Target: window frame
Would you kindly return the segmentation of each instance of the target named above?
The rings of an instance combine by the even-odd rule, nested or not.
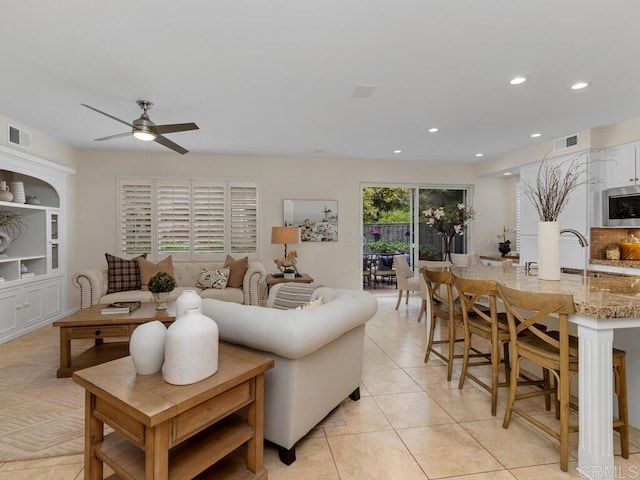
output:
[[[117,254],[124,257],[130,257],[145,253],[153,262],[172,254],[174,262],[215,262],[224,261],[227,255],[238,256],[248,256],[250,260],[260,259],[260,181],[242,181],[164,177],[150,177],[120,176],[117,182],[117,227],[116,232]],[[140,188],[140,209],[142,213],[138,234],[134,231],[134,240],[144,247],[132,249],[127,241],[127,223],[131,223],[135,216],[135,210],[127,209],[127,198],[137,197],[136,188]],[[188,228],[182,231],[182,245],[173,247],[162,247],[163,223],[167,225],[164,230],[170,239],[170,225],[174,220],[179,225],[184,225]],[[243,208],[248,209],[247,218],[243,220],[240,212],[240,233],[233,233],[239,229],[231,223],[233,192],[248,189],[249,195],[241,194],[242,202],[233,215],[238,219],[238,211],[242,212]],[[172,186],[181,191],[176,193],[177,197],[187,199],[188,207],[188,215],[184,216],[184,205],[177,208],[175,220],[170,217],[172,211],[167,211],[166,199],[171,197]],[[199,251],[198,243],[207,244],[207,229],[213,232],[212,238],[214,243],[222,242],[222,247],[213,251]],[[247,231],[252,232],[253,236],[248,243],[241,242],[243,248],[233,248],[232,238],[245,235]],[[216,207],[216,201],[221,207],[211,215],[201,214],[208,211],[207,202],[211,202],[212,207]],[[189,246],[185,254],[181,254],[185,244]],[[164,208],[165,212],[164,220],[160,215]],[[197,203],[204,204],[204,208],[199,208]],[[149,194],[144,198],[145,188]],[[179,232],[175,238],[181,239]],[[206,192],[210,187],[212,193]],[[148,244],[150,248],[143,248]]]

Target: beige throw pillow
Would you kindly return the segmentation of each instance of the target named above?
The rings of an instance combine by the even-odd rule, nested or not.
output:
[[[248,257],[237,260],[229,255],[227,255],[224,265],[224,267],[229,267],[230,271],[228,280],[227,285],[228,287],[243,288],[243,280],[246,273],[248,269]]]
[[[175,278],[172,261],[172,256],[170,255],[156,264],[143,258],[136,258],[140,270],[141,290],[148,290],[148,283],[151,278],[158,273],[163,272],[168,273],[171,277]]]

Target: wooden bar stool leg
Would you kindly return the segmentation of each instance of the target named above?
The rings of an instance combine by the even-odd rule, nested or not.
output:
[[[492,403],[491,408],[491,412],[492,416],[496,416],[497,412],[498,388],[498,381],[500,358],[500,350],[499,345],[497,340],[491,341],[491,365],[492,369],[491,392]]]
[[[448,323],[449,323],[449,329],[448,350],[449,354],[448,359],[448,366],[447,381],[450,381],[452,377],[452,373],[454,357],[455,341],[456,336],[455,333],[455,321],[450,319]]]
[[[629,458],[629,429],[628,408],[627,393],[626,370],[626,356],[623,352],[623,354],[614,358],[614,368],[615,390],[618,401],[618,419],[621,426],[613,427],[619,432],[621,443],[621,454],[624,459]]]
[[[423,299],[421,303],[421,306],[418,317],[417,318],[417,322],[420,322],[424,314],[425,316],[426,310],[426,304],[427,304],[426,300]]]
[[[434,315],[430,315],[430,319],[429,334],[426,352],[425,356],[424,363],[428,363],[429,356],[433,347],[434,335],[436,318]]]

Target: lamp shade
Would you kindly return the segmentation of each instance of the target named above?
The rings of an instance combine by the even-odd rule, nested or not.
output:
[[[284,227],[272,227],[271,244],[298,244],[301,242],[300,227],[286,226]]]

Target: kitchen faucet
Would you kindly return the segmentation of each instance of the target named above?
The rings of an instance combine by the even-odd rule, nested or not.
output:
[[[566,233],[570,233],[576,236],[581,247],[586,248],[589,244],[589,243],[586,237],[575,229],[560,229],[560,234]],[[588,263],[585,255],[585,262],[583,270],[583,283],[586,283],[587,271],[587,267]]]

